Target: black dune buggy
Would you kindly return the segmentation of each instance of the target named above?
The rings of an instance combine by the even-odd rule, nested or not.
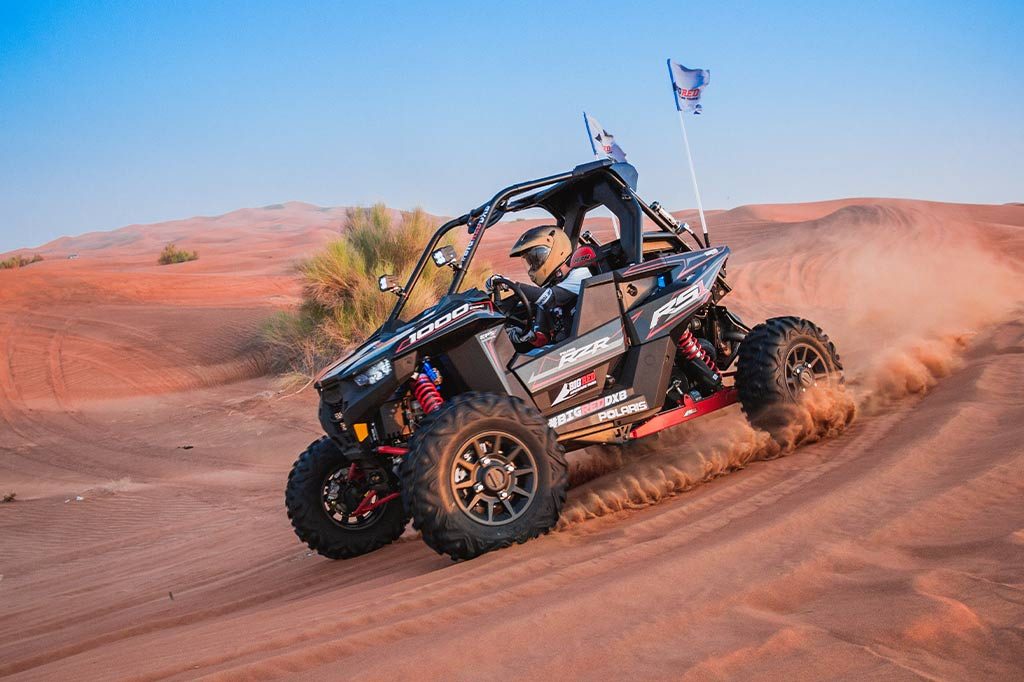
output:
[[[320,395],[319,419],[327,435],[314,443],[295,461],[286,489],[286,507],[297,536],[323,556],[339,559],[365,554],[399,538],[411,517],[427,545],[458,560],[536,537],[555,526],[568,488],[565,452],[594,444],[627,443],[738,402],[753,424],[774,433],[806,390],[820,382],[841,380],[842,365],[833,345],[817,325],[797,317],[777,317],[750,329],[720,303],[730,289],[724,276],[729,247],[713,247],[656,203],[646,204],[635,192],[637,173],[631,165],[604,160],[581,165],[570,171],[504,188],[484,205],[438,228],[404,287],[389,276],[380,277],[380,288],[399,297],[387,321],[358,349],[323,372],[315,385]],[[547,211],[568,234],[575,250],[569,266],[590,268],[572,315],[563,321],[565,339],[540,349],[514,346],[506,330],[510,325],[532,326],[532,305],[516,283],[499,278],[489,294],[477,289],[460,290],[467,269],[488,229],[508,213],[537,208]],[[430,261],[453,272],[449,292],[436,304],[406,322],[400,319],[406,299]],[[620,238],[603,244],[582,227],[587,213],[602,206],[618,218]],[[447,232],[466,225],[471,238],[461,258],[451,246],[437,248]]]

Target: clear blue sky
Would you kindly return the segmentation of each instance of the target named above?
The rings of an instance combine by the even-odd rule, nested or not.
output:
[[[1024,201],[1024,2],[689,3],[683,2],[333,2],[0,2],[0,250],[40,244],[57,236],[298,199],[328,206],[378,202],[453,215],[480,203],[501,185],[564,169],[590,158],[580,112],[588,109],[611,131],[640,170],[640,193],[676,209],[694,205],[664,65],[666,56],[713,72],[702,116],[692,120],[691,139],[706,206],[725,208],[747,203],[802,201],[845,196],[896,196],[984,203]]]

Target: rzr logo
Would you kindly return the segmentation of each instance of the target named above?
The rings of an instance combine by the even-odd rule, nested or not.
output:
[[[684,290],[675,296],[664,305],[657,309],[653,314],[650,327],[652,334],[658,327],[659,321],[665,318],[671,318],[685,311],[694,304],[702,299],[706,291],[703,282],[699,281],[695,285]]]
[[[562,387],[556,399],[552,402],[552,406],[556,405],[571,397],[579,394],[591,388],[597,384],[597,375],[596,371],[591,371],[584,375],[562,385]]]
[[[621,324],[618,320],[613,320],[573,342],[571,346],[564,346],[557,348],[529,363],[517,372],[522,377],[527,371],[529,375],[525,380],[531,391],[552,386],[561,381],[565,381],[581,370],[576,368],[580,365],[590,365],[582,369],[592,368],[600,362],[621,352],[626,347]]]
[[[579,348],[570,348],[561,352],[558,367],[559,369],[576,364],[586,359],[594,356],[606,349],[611,341],[611,337],[603,337],[591,343]]]

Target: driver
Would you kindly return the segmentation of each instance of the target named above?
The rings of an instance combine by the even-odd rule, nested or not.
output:
[[[510,249],[509,257],[521,257],[525,260],[530,278],[536,286],[524,284],[519,286],[534,308],[534,323],[531,329],[525,330],[513,327],[508,332],[514,344],[531,344],[537,348],[558,340],[553,338],[563,319],[570,320],[578,297],[582,281],[592,275],[587,268],[577,268],[570,270],[567,264],[572,252],[570,239],[563,230],[553,225],[544,225],[527,230]]]

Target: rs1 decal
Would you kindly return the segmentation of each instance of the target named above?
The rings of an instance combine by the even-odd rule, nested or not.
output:
[[[597,384],[597,375],[596,371],[591,371],[577,378],[563,384],[558,395],[552,403],[552,406],[560,403],[591,388]]]
[[[614,420],[625,416],[645,411],[649,408],[645,398],[641,398],[632,402],[600,412],[597,419],[601,422]]]
[[[652,334],[657,329],[659,321],[665,318],[670,319],[678,314],[683,312],[696,303],[703,297],[706,292],[703,282],[699,281],[696,284],[680,292],[653,313],[650,326]]]
[[[618,392],[604,396],[578,406],[559,414],[549,418],[548,423],[550,428],[557,428],[566,424],[623,401],[627,396],[627,390],[620,390]]]

